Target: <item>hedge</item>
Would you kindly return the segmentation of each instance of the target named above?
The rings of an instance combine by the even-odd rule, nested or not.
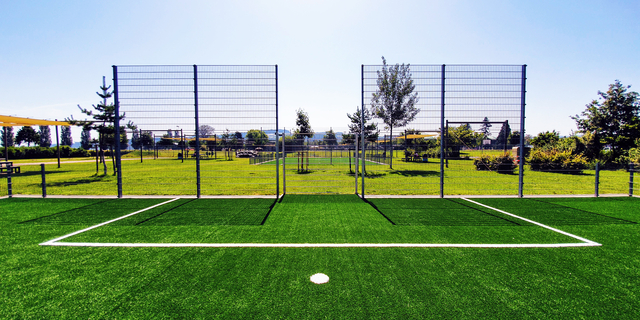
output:
[[[51,158],[57,158],[57,147],[50,147],[48,148],[35,146],[37,147],[8,147],[8,153],[9,159],[28,159]],[[84,157],[95,156],[95,151],[91,150],[85,150],[81,148],[72,148],[68,146],[60,146],[60,156],[65,158],[74,157]],[[4,157],[5,153],[5,149],[4,146],[1,150],[0,157]]]
[[[495,171],[499,173],[513,173],[517,166],[514,161],[513,155],[509,152],[504,153],[499,155],[483,154],[478,158],[474,159],[474,165],[476,166],[476,170],[480,170]]]
[[[527,160],[530,165],[532,170],[539,171],[559,172],[570,173],[580,173],[587,168],[588,164],[587,160],[581,155],[574,155],[569,151],[547,150],[543,151],[539,150],[533,150]]]

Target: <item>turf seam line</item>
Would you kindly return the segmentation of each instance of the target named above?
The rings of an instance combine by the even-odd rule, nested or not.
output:
[[[42,243],[39,245],[54,245],[56,242],[73,236],[99,227],[106,225],[119,220],[124,219],[139,213],[161,206],[180,199],[181,198],[175,198],[168,201],[163,202],[143,209],[111,220],[102,223],[80,230],[74,232]]]
[[[557,229],[535,221],[522,217],[516,215],[484,204],[465,198],[461,198],[461,199],[492,210],[514,217],[522,220],[539,226],[558,233],[565,235],[584,242],[590,245],[595,246],[601,246],[601,244],[579,236]]]

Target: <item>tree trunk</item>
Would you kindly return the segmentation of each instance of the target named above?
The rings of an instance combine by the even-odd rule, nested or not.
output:
[[[393,137],[392,133],[393,129],[391,125],[390,128],[390,155],[391,153],[390,162],[390,169],[394,169],[392,168],[392,164],[394,153],[394,149],[392,137]]]
[[[110,146],[109,148],[111,153],[112,165],[113,166],[114,176],[116,175],[116,168],[115,163],[114,150],[113,146]]]

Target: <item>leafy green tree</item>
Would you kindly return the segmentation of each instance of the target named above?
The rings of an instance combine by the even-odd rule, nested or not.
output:
[[[40,138],[37,132],[30,126],[23,126],[18,132],[16,138],[17,145],[18,144],[25,142],[29,147],[31,143],[35,143],[34,144],[39,142]]]
[[[589,147],[595,149],[593,153],[598,155],[604,145],[610,145],[613,153],[613,158],[617,159],[629,149],[634,147],[634,141],[640,137],[640,101],[638,93],[633,91],[627,91],[632,86],[624,86],[618,79],[613,84],[609,85],[609,89],[605,92],[598,91],[599,99],[591,101],[580,115],[570,117],[576,121],[578,129],[583,133],[592,133],[594,142]]]
[[[509,144],[514,145],[519,145],[520,143],[520,131],[513,131],[509,136]]]
[[[554,130],[550,132],[548,131],[539,133],[538,135],[531,140],[531,144],[536,148],[542,149],[547,148],[552,148],[560,141],[559,133]]]
[[[175,145],[175,141],[173,140],[171,135],[167,133],[168,134],[164,134],[158,143],[158,145],[168,147],[173,146]]]
[[[326,131],[324,136],[323,137],[323,144],[331,146],[336,145],[338,144],[335,132],[331,129],[328,131]]]
[[[41,147],[49,148],[50,147],[52,143],[51,139],[51,135],[49,126],[39,126],[39,134],[40,138],[39,145]]]
[[[264,131],[255,129],[252,129],[248,131],[246,135],[247,145],[251,145],[255,147],[262,146],[266,145],[268,141],[268,136]]]
[[[13,131],[13,127],[9,126],[2,128],[1,140],[0,143],[1,143],[3,147],[10,146],[14,146],[15,144],[14,134]],[[7,145],[4,145],[6,141]]]
[[[393,128],[404,126],[414,120],[419,111],[416,106],[419,99],[417,93],[413,93],[415,86],[411,77],[410,68],[410,64],[403,65],[388,66],[384,57],[382,57],[383,63],[382,70],[377,72],[377,91],[373,94],[371,102],[371,111],[374,116],[382,120],[390,131],[390,136],[393,136]],[[390,168],[392,168],[392,162],[390,162]]]
[[[296,124],[297,128],[294,131],[294,139],[300,141],[298,140],[303,140],[306,138],[313,138],[314,132],[310,125],[308,114],[302,109],[298,109],[296,112]],[[301,144],[303,143],[298,143]]]
[[[464,124],[457,127],[448,127],[448,136],[447,145],[448,147],[455,146],[471,148],[474,148],[478,146],[485,134],[474,132],[469,124]]]
[[[142,145],[143,149],[151,149],[154,147],[155,143],[153,136],[151,131],[142,131],[141,135],[140,136],[140,144]]]
[[[90,150],[92,145],[91,140],[91,134],[90,129],[84,127],[81,133],[81,147],[86,150]],[[134,134],[135,136],[135,132],[134,130]]]
[[[61,129],[61,142],[60,140],[61,145],[71,146],[73,143],[73,141],[71,133],[71,128],[68,126],[62,126]]]

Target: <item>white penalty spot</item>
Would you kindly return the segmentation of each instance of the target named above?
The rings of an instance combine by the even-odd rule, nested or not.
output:
[[[318,273],[311,276],[310,279],[313,283],[319,284],[323,284],[328,282],[329,281],[329,277],[325,274],[321,273]]]

